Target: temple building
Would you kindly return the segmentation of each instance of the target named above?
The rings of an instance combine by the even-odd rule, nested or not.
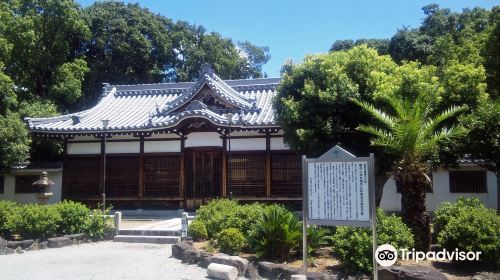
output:
[[[300,202],[302,193],[301,164],[300,154],[288,148],[283,139],[283,133],[276,121],[273,109],[273,100],[280,78],[269,78],[245,80],[221,80],[208,65],[204,65],[196,82],[124,85],[104,85],[100,100],[94,107],[77,113],[47,118],[26,118],[29,128],[34,135],[64,140],[64,152],[61,199],[70,199],[94,206],[101,201],[104,190],[108,202],[119,208],[177,207],[184,208],[194,208],[204,201],[219,197],[230,197],[248,201],[267,201]]]

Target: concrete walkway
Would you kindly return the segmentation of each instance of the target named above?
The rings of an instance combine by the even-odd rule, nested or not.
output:
[[[0,256],[0,280],[15,280],[19,279],[28,280],[42,280],[46,279],[55,280],[90,280],[131,279],[162,279],[177,280],[206,279],[207,275],[206,270],[194,265],[183,264],[178,260],[171,257],[171,245],[143,244],[103,242],[78,245],[56,249],[48,249],[29,252],[19,255],[12,255]]]
[[[135,230],[167,230],[172,231],[181,230],[181,218],[156,219],[133,219],[123,218],[120,229]]]

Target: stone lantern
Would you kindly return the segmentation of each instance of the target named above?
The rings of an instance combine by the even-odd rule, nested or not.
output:
[[[51,191],[50,193],[50,187],[55,184],[54,183],[54,182],[48,179],[47,171],[43,171],[39,180],[35,181],[32,185],[37,187],[38,190],[37,197],[38,202],[40,205],[44,205],[48,204],[48,199],[54,195]]]

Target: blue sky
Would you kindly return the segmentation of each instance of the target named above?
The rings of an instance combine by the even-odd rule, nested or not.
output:
[[[477,6],[489,9],[496,5],[500,5],[498,1],[481,0],[469,1],[464,0],[432,1],[384,0],[362,1],[346,0],[328,1],[324,0],[282,1],[264,0],[232,1],[226,0],[214,1],[179,0],[175,1],[167,0],[157,0],[139,1],[126,1],[127,2],[138,3],[152,11],[176,20],[182,20],[203,26],[209,31],[215,31],[236,41],[248,40],[257,45],[270,47],[271,59],[264,67],[264,71],[271,77],[277,77],[282,64],[289,58],[299,63],[306,54],[326,52],[334,41],[340,39],[379,38],[389,38],[402,26],[418,27],[424,16],[420,8],[430,3],[437,3],[442,7],[450,8],[454,11],[460,11],[464,8]],[[87,0],[77,0],[84,8],[96,1]]]

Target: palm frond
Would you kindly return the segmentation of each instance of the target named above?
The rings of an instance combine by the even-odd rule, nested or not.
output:
[[[371,104],[351,98],[350,100],[368,112],[373,118],[377,120],[381,123],[388,128],[390,128],[394,127],[395,123],[395,119],[391,116],[385,112],[376,108]]]
[[[421,137],[424,137],[429,136],[435,133],[444,122],[464,111],[466,108],[463,106],[453,106],[442,112],[436,116],[432,118],[429,118],[425,124],[424,122],[424,124],[421,131]]]

